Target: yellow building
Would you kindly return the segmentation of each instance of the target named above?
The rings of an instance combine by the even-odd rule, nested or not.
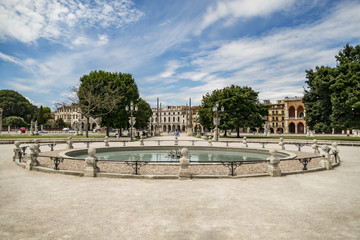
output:
[[[284,99],[285,115],[285,133],[295,133],[302,134],[306,133],[306,127],[307,127],[306,123],[304,119],[305,115],[305,108],[301,97],[296,97],[296,96],[291,98],[287,97]]]
[[[269,105],[268,113],[268,117],[266,122],[270,124],[270,129],[271,133],[300,134],[306,134],[306,123],[304,119],[305,115],[305,109],[304,105],[302,101],[302,97],[286,97],[282,100],[277,100],[276,104],[271,104],[271,102],[267,100],[263,102]]]

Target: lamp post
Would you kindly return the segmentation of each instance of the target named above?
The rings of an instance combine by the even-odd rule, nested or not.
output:
[[[131,117],[130,118],[129,122],[131,126],[130,131],[130,141],[133,141],[133,127],[136,122],[135,117],[133,117],[133,113],[137,111],[138,111],[138,106],[134,106],[133,101],[131,101],[130,104],[130,106],[126,105],[125,110],[130,112]]]
[[[212,110],[215,114],[214,122],[215,128],[214,137],[214,141],[216,141],[217,143],[219,136],[219,129],[218,127],[220,123],[220,119],[218,115],[219,115],[219,111],[224,112],[224,108],[222,105],[219,110],[219,103],[217,102],[215,106],[212,109]]]

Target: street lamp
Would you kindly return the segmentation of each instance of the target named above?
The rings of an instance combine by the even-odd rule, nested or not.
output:
[[[134,106],[133,101],[131,101],[130,104],[130,106],[126,105],[125,109],[126,111],[130,111],[130,115],[131,115],[129,122],[131,126],[130,133],[130,140],[133,141],[133,127],[136,122],[136,117],[133,117],[133,113],[138,111],[138,106]]]
[[[212,110],[215,114],[216,115],[214,119],[215,130],[214,137],[214,141],[216,141],[217,143],[219,136],[219,131],[218,127],[220,123],[220,119],[218,115],[219,115],[219,111],[224,112],[224,108],[222,105],[219,110],[219,103],[217,102],[215,106],[212,109]]]

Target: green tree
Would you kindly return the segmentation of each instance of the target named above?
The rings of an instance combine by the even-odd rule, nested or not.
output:
[[[332,122],[332,127],[340,129],[360,129],[360,108],[359,110],[360,102],[360,45],[353,47],[347,44],[344,49],[340,51],[336,58],[338,63],[336,67],[336,79],[330,88],[331,92],[332,112],[330,118]]]
[[[138,104],[137,103],[138,108],[138,112],[135,114],[136,120],[135,128],[139,129],[144,128],[148,125],[150,117],[152,116],[152,110],[150,106],[146,101],[141,98],[140,97]]]
[[[212,107],[218,102],[220,106],[224,106],[225,111],[219,114],[221,119],[220,128],[226,130],[235,128],[237,131],[237,137],[240,137],[240,127],[259,127],[263,124],[262,116],[267,115],[267,107],[259,103],[258,98],[258,92],[253,91],[250,87],[243,87],[232,85],[219,90],[214,90],[211,95],[208,93],[203,97],[201,106],[199,107],[200,123],[207,128],[214,128],[213,119],[215,115],[212,111]]]
[[[46,121],[44,117],[44,113],[43,108],[41,105],[40,107],[37,114],[37,122],[39,125],[47,123],[46,122]]]
[[[329,67],[320,66],[322,67],[316,67],[315,71],[311,69],[306,71],[306,75],[307,81],[304,83],[308,84],[308,89],[305,89],[305,93],[303,99],[306,111],[305,119],[310,129],[320,132],[324,132],[328,133],[331,132],[331,122],[330,117],[332,110],[331,92],[330,87],[335,81],[334,74],[335,76],[335,70]]]
[[[55,126],[61,128],[67,127],[70,125],[65,122],[64,121],[62,118],[58,118],[55,122]]]
[[[85,127],[86,131],[86,137],[88,137],[88,126],[90,117],[96,118],[101,117],[103,118],[121,106],[123,101],[123,93],[124,89],[123,84],[124,84],[121,80],[121,73],[114,73],[106,72],[99,70],[101,71],[94,71],[87,75],[82,76],[80,79],[80,85],[77,90],[77,94],[78,102],[82,114],[86,119],[86,123]]]
[[[10,116],[3,119],[3,124],[6,128],[8,126],[15,127],[26,127],[27,125],[27,124],[22,117],[14,116]]]
[[[113,111],[103,115],[102,116],[100,124],[106,127],[108,136],[108,128],[116,128],[120,129],[128,127],[128,121],[131,114],[125,110],[126,105],[129,105],[132,100],[135,105],[139,103],[139,95],[138,88],[132,75],[128,73],[115,73],[117,77],[113,79],[115,85],[120,87],[118,94],[120,98],[118,103],[116,107]],[[141,123],[141,118],[140,121]],[[121,136],[121,131],[120,134]]]
[[[12,90],[0,90],[0,106],[3,110],[3,117],[16,116],[23,118],[25,121],[29,123],[34,116],[36,112],[36,106],[32,105],[27,99],[17,92]]]
[[[331,128],[342,130],[354,128],[360,128],[360,45],[353,47],[348,44],[336,56],[337,64],[335,68],[321,66],[314,69],[306,70],[307,83],[308,87],[306,88],[303,100],[307,111],[305,119],[310,129],[322,132],[331,132]]]

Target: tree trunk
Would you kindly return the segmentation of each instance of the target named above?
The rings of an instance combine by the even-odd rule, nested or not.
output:
[[[240,136],[240,127],[238,125],[236,128],[237,134],[237,138],[241,137]]]
[[[85,126],[86,132],[86,138],[90,137],[89,136],[88,131],[89,121],[89,117],[86,117],[86,122]]]
[[[227,129],[223,130],[226,131],[224,133],[224,137],[227,137]]]
[[[106,136],[109,137],[109,128],[110,127],[106,126]]]

